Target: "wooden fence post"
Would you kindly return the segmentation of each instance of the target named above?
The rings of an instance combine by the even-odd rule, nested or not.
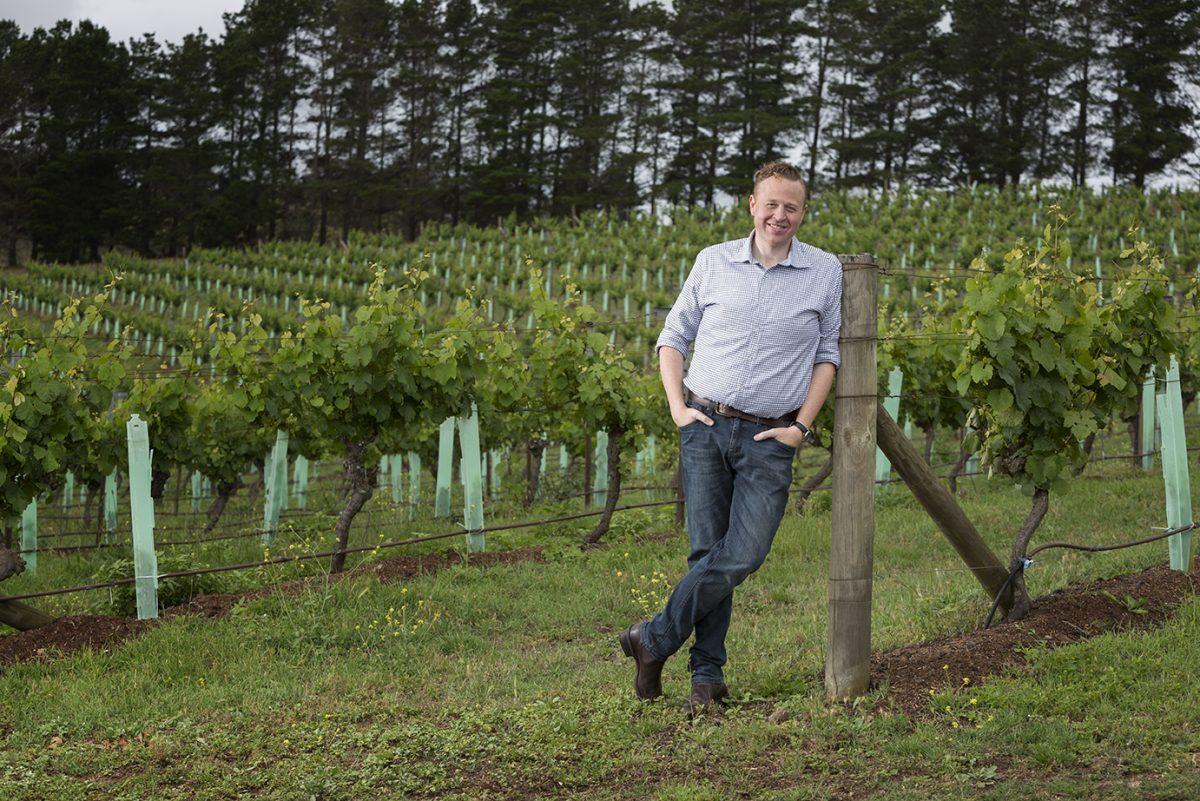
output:
[[[835,701],[863,694],[869,686],[871,602],[873,553],[877,386],[876,360],[878,265],[871,255],[841,256],[844,273],[840,346],[841,364],[837,381],[833,438],[832,533],[828,609],[829,613],[825,679],[827,696]]]
[[[1009,571],[995,555],[950,493],[884,408],[878,411],[876,426],[878,444],[915,497],[938,526],[982,586],[989,599],[995,599],[1008,583]],[[1006,614],[1011,604],[1011,590],[1007,590],[1000,603],[1000,610]]]

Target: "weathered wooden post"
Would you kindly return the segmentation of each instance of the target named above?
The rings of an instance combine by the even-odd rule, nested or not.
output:
[[[1009,571],[995,555],[950,493],[892,418],[885,407],[877,411],[876,430],[878,444],[915,497],[939,527],[984,589],[989,599],[994,599],[1004,590],[998,607],[1006,614],[1011,605],[1011,588],[1007,588]]]
[[[874,481],[877,395],[876,362],[878,265],[870,255],[841,256],[844,273],[840,346],[841,364],[837,380],[833,437],[832,534],[828,611],[829,615],[825,679],[827,696],[834,701],[862,694],[869,686],[870,640],[874,520]]]

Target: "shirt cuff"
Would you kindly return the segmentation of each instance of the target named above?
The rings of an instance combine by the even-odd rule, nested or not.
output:
[[[686,358],[689,348],[689,343],[682,337],[663,331],[657,341],[655,347],[656,357],[660,349],[665,346],[669,346],[683,354]]]
[[[835,346],[827,348],[823,348],[819,347],[815,354],[814,360],[814,364],[821,363],[829,363],[834,364],[835,368],[840,367],[840,350]]]

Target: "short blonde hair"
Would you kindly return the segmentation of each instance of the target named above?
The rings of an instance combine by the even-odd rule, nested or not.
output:
[[[800,183],[803,189],[806,202],[808,197],[808,187],[800,171],[790,163],[780,160],[764,163],[755,173],[753,179],[755,192],[762,181],[773,177]]]

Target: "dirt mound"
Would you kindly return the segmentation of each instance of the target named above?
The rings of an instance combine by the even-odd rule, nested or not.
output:
[[[1025,662],[1021,649],[1037,646],[1055,647],[1083,640],[1111,631],[1150,628],[1173,616],[1175,609],[1196,591],[1199,575],[1171,570],[1165,563],[1138,573],[1072,586],[1035,600],[1030,615],[1021,621],[1001,624],[929,642],[904,647],[872,656],[871,683],[889,687],[885,701],[916,717],[928,713],[929,689],[943,689],[950,683],[960,683],[964,677],[975,683]]]
[[[158,622],[97,615],[81,615],[56,619],[53,623],[37,629],[0,637],[0,666],[15,662],[34,660],[47,660],[89,648],[98,652],[108,652],[125,641],[139,635]]]

